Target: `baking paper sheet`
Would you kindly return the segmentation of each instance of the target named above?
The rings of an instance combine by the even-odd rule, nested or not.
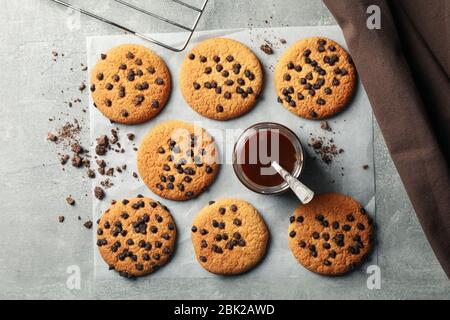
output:
[[[127,43],[135,43],[149,46],[165,60],[172,74],[173,88],[169,103],[157,117],[149,122],[138,126],[128,126],[112,124],[95,108],[90,97],[90,118],[91,140],[94,147],[96,137],[109,133],[112,128],[119,128],[120,142],[126,153],[109,152],[105,159],[110,168],[127,164],[127,171],[110,179],[115,185],[106,190],[106,197],[102,202],[94,198],[93,207],[93,221],[97,220],[108,207],[112,199],[119,200],[141,194],[159,200],[170,208],[178,227],[178,240],[176,250],[171,262],[149,277],[174,278],[197,278],[218,277],[207,272],[196,262],[190,236],[191,223],[196,214],[211,200],[227,197],[241,198],[253,204],[263,216],[270,230],[271,238],[266,257],[255,269],[241,276],[266,278],[285,277],[310,277],[315,276],[298,264],[289,250],[287,231],[290,216],[299,202],[291,192],[281,196],[263,196],[246,189],[238,180],[232,169],[231,156],[234,140],[228,136],[224,140],[224,132],[228,129],[245,129],[255,123],[266,121],[279,122],[294,131],[303,143],[306,154],[306,165],[302,180],[317,193],[334,191],[350,195],[363,204],[375,219],[375,195],[373,149],[373,116],[367,96],[360,82],[353,101],[347,110],[328,121],[334,133],[321,130],[319,121],[310,121],[297,117],[278,104],[273,83],[273,70],[278,59],[285,49],[301,38],[313,36],[326,36],[346,46],[341,30],[336,26],[323,27],[296,27],[196,32],[186,52],[174,53],[127,35],[115,36],[90,37],[87,42],[88,66],[92,70],[100,55],[115,46]],[[235,39],[249,46],[256,54],[264,66],[266,79],[265,88],[258,103],[251,112],[235,120],[222,122],[207,119],[194,112],[183,100],[178,84],[180,66],[188,50],[204,39],[218,36]],[[170,119],[177,119],[195,123],[205,128],[215,137],[226,163],[222,167],[217,179],[207,192],[188,202],[176,202],[162,199],[150,192],[140,179],[132,178],[132,173],[137,171],[134,146],[138,147],[141,140],[147,132],[157,124]],[[307,144],[311,132],[313,136],[328,137],[339,147],[345,149],[343,153],[336,157],[330,166],[312,158],[316,155]],[[113,279],[118,277],[117,273],[109,271],[99,254],[94,241],[94,253],[95,275],[97,279]],[[186,34],[180,33],[151,35],[177,46],[184,41]],[[264,53],[258,48],[266,40],[273,44],[275,53],[271,56]],[[127,140],[126,133],[133,133],[137,136],[133,143]],[[98,175],[92,186],[98,185],[105,177]],[[288,42],[283,45],[280,41],[281,37]],[[363,165],[369,165],[369,170],[363,170]]]

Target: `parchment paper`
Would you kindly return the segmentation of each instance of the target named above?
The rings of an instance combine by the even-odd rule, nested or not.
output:
[[[112,124],[95,108],[90,97],[90,124],[92,145],[98,136],[109,133],[112,128],[119,128],[120,141],[126,153],[111,152],[104,158],[110,167],[126,164],[128,170],[111,179],[115,186],[106,190],[106,197],[102,202],[93,197],[93,222],[109,207],[111,199],[119,200],[141,194],[159,200],[170,208],[178,227],[178,240],[176,250],[170,263],[149,277],[174,278],[195,278],[218,277],[207,272],[196,262],[190,237],[191,222],[197,213],[211,200],[227,197],[241,198],[253,204],[263,216],[270,230],[271,238],[266,258],[254,269],[241,277],[313,277],[311,273],[298,264],[290,252],[287,242],[287,230],[290,216],[299,202],[292,193],[279,196],[261,196],[247,189],[239,182],[232,169],[231,156],[234,138],[222,138],[226,129],[244,129],[257,122],[274,121],[285,125],[295,132],[303,143],[306,154],[306,165],[302,180],[317,193],[334,191],[350,195],[364,205],[371,216],[375,218],[375,195],[373,149],[373,116],[367,96],[360,82],[353,101],[347,110],[328,121],[334,133],[321,130],[319,122],[302,119],[292,114],[277,103],[273,80],[273,69],[284,50],[301,38],[312,36],[326,36],[345,46],[343,35],[337,26],[324,27],[297,27],[209,31],[196,33],[185,53],[174,53],[127,35],[115,36],[89,37],[87,43],[88,65],[91,71],[100,55],[115,46],[127,43],[138,43],[149,47],[163,57],[172,73],[173,89],[169,103],[157,117],[149,122],[138,126],[128,126]],[[227,37],[241,41],[252,49],[265,67],[266,84],[260,100],[251,112],[235,120],[223,122],[206,119],[194,112],[183,100],[178,84],[178,74],[182,62],[188,50],[204,39],[218,36]],[[177,202],[161,199],[150,191],[140,180],[132,177],[132,172],[137,172],[134,146],[138,147],[142,138],[156,124],[170,119],[177,119],[195,123],[205,128],[215,137],[221,152],[226,158],[217,179],[210,189],[194,200],[186,202]],[[331,165],[313,159],[315,153],[306,145],[311,135],[333,139],[337,146],[344,149],[343,153],[336,157]],[[109,279],[118,277],[117,273],[110,271],[98,253],[94,240],[94,258],[96,279]],[[157,38],[179,46],[187,34],[180,33],[152,35]],[[271,56],[264,53],[258,48],[266,39],[273,44],[275,53]],[[126,133],[133,133],[137,136],[135,142],[129,142]],[[106,178],[97,174],[93,187]],[[280,38],[286,39],[287,44],[281,44]],[[363,165],[368,165],[369,169],[363,170]]]

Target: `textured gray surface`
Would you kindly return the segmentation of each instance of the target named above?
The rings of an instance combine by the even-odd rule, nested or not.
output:
[[[377,127],[375,131],[375,143],[377,198],[377,212],[379,248],[376,260],[381,268],[382,286],[380,290],[368,290],[365,283],[355,282],[351,276],[334,279],[313,278],[314,282],[308,283],[301,279],[268,279],[264,281],[248,280],[245,276],[232,279],[210,279],[162,280],[149,277],[142,281],[132,282],[122,281],[94,282],[92,274],[92,233],[83,228],[77,217],[90,218],[90,181],[83,179],[78,170],[61,171],[54,147],[46,141],[46,133],[65,121],[77,118],[83,123],[88,123],[87,114],[82,112],[82,103],[70,109],[63,102],[78,97],[87,102],[87,92],[81,95],[76,88],[86,77],[86,73],[80,72],[80,63],[85,62],[85,39],[87,35],[117,34],[118,31],[85,17],[81,17],[81,28],[75,32],[68,31],[66,11],[45,0],[3,0],[0,12],[0,59],[2,63],[0,118],[0,196],[1,234],[2,252],[0,260],[0,298],[146,298],[160,299],[175,298],[203,299],[264,298],[304,299],[309,298],[450,298],[450,284],[428,245]],[[212,0],[207,13],[200,25],[199,29],[217,29],[222,28],[335,24],[334,19],[319,0],[293,0],[277,1],[245,0],[227,1]],[[73,265],[81,267],[81,290],[70,290],[66,288],[67,267]],[[64,198],[70,193],[78,200],[75,208],[69,208]],[[146,22],[147,31],[166,31],[162,26]],[[65,57],[53,63],[51,54],[53,50],[65,53]],[[83,142],[87,145],[89,127],[83,126]],[[57,217],[62,214],[66,216],[66,223],[58,224]],[[60,120],[51,123],[47,120],[53,116]]]

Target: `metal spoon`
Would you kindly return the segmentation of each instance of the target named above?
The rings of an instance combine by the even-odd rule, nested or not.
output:
[[[284,169],[274,160],[271,165],[278,173],[288,184],[291,189],[296,195],[301,202],[301,203],[306,204],[310,202],[314,197],[314,192],[298,180],[294,178],[291,174]]]

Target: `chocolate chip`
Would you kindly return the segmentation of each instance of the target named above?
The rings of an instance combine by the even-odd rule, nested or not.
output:
[[[191,52],[188,56],[190,60],[194,60],[195,59],[195,55],[192,53]]]
[[[206,263],[207,262],[207,258],[203,256],[200,256],[199,259],[201,262]]]
[[[228,80],[226,80],[225,84],[228,86],[233,86],[234,85],[234,81],[230,79]]]
[[[98,73],[96,77],[98,79],[96,80],[102,81],[104,78],[104,74],[102,73]]]
[[[361,230],[365,230],[365,226],[361,223],[358,223],[357,226],[358,229]]]
[[[291,231],[289,234],[290,237],[293,238],[296,236],[296,232],[295,231]]]
[[[158,100],[153,100],[151,105],[153,109],[158,109],[160,106],[160,104]]]
[[[136,65],[141,66],[143,64],[142,59],[139,58],[135,60]]]
[[[95,84],[92,84],[90,88],[91,93],[92,92],[95,92],[96,88]]]
[[[217,63],[220,62],[220,57],[216,55],[214,56],[213,57],[213,61]]]
[[[306,49],[303,53],[304,58],[305,57],[307,57],[311,54],[311,50],[310,49]]]
[[[333,230],[334,229],[336,229],[336,231],[339,227],[339,222],[335,221],[332,223]]]
[[[342,229],[345,231],[350,231],[351,230],[351,226],[346,224],[344,225],[343,225]]]
[[[340,81],[336,78],[333,78],[332,83],[333,86],[339,86],[340,85]]]
[[[224,98],[228,100],[232,98],[232,94],[230,92],[226,92],[224,95]]]
[[[329,50],[333,52],[336,51],[336,47],[333,45],[329,45],[328,47],[328,51]]]
[[[316,112],[313,110],[310,111],[310,116],[314,118],[316,118],[318,116]]]
[[[289,219],[290,223],[296,222],[295,221],[295,216],[291,216]]]
[[[154,74],[156,71],[157,70],[153,67],[148,67],[147,70],[150,74]]]
[[[304,217],[302,216],[298,216],[296,220],[298,223],[302,223],[304,221]]]
[[[286,73],[283,77],[284,80],[286,81],[290,81],[291,79],[291,78],[290,74],[288,74]]]
[[[324,260],[323,263],[324,266],[330,266],[333,264],[328,260]]]
[[[314,232],[313,231],[312,236],[314,239],[319,239],[320,236],[318,232]]]
[[[125,118],[127,118],[129,115],[128,111],[126,110],[122,110],[121,115]]]
[[[111,107],[112,105],[112,101],[109,99],[105,99],[105,101],[104,102],[107,107]]]
[[[200,62],[202,63],[206,63],[207,62],[207,58],[205,56],[201,56],[200,58]]]
[[[205,74],[210,74],[212,72],[212,68],[210,67],[206,67],[204,71]]]
[[[335,258],[337,254],[336,251],[332,250],[329,252],[329,257],[331,258]]]
[[[218,234],[215,236],[215,240],[219,242],[222,241],[222,235],[220,234]]]
[[[156,84],[159,85],[163,85],[164,84],[164,80],[161,78],[157,78],[155,81]]]
[[[192,178],[189,176],[185,176],[184,179],[184,181],[188,183],[192,182]]]
[[[229,72],[226,70],[222,72],[222,76],[226,78],[229,77]]]
[[[330,239],[330,235],[327,233],[323,233],[322,236],[325,241],[328,241]]]
[[[234,219],[233,222],[233,224],[237,226],[241,226],[242,224],[241,220],[239,219]]]
[[[308,90],[309,95],[311,96],[315,96],[315,90],[313,89],[309,89],[311,90]]]
[[[318,98],[316,102],[318,105],[325,105],[326,101],[324,99],[320,98]]]
[[[196,226],[192,226],[191,231],[194,233],[196,233],[198,229],[197,228]]]

